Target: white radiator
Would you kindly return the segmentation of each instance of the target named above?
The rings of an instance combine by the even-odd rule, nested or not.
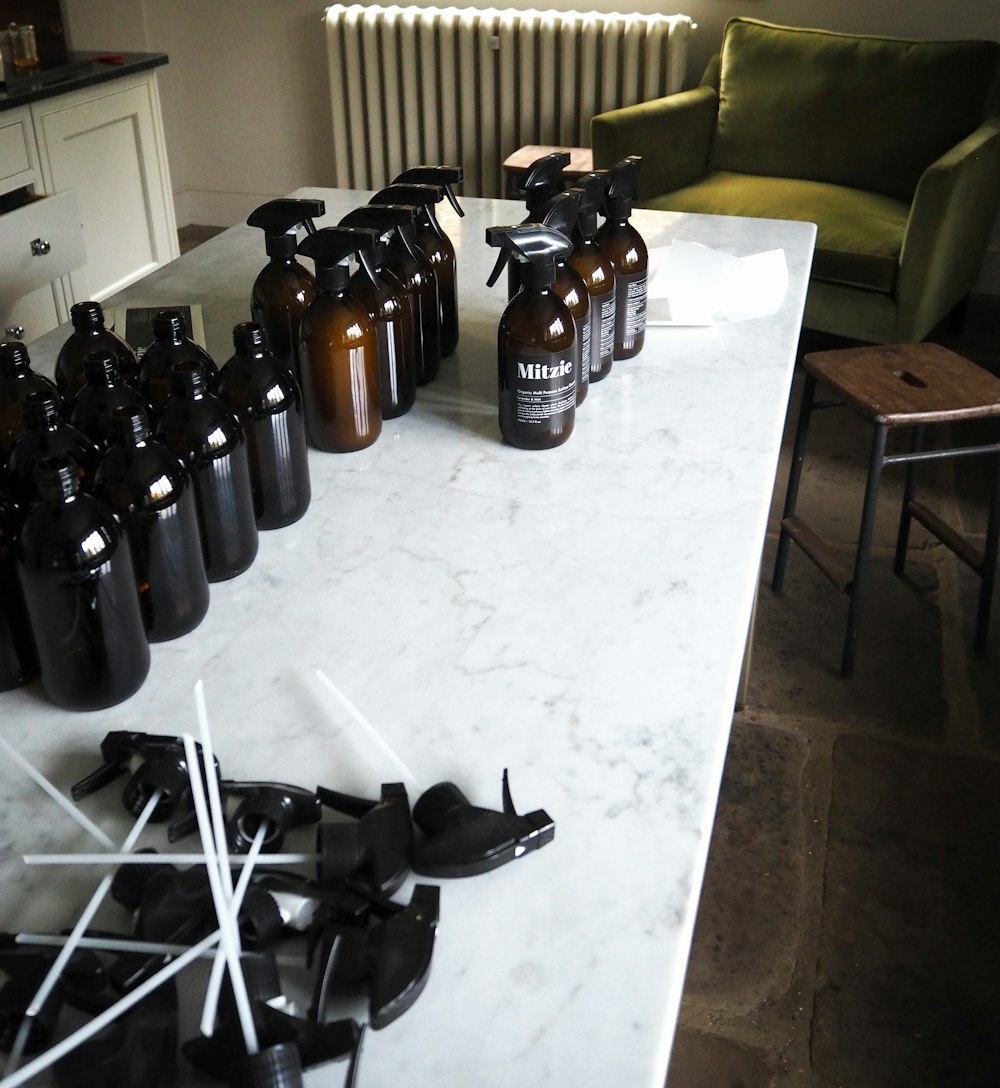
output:
[[[420,164],[452,164],[464,167],[463,195],[502,196],[502,161],[523,145],[589,146],[589,124],[594,113],[679,91],[685,75],[688,36],[695,25],[688,16],[491,9],[351,5],[333,5],[325,11],[337,186],[370,190],[384,185],[405,168]]]

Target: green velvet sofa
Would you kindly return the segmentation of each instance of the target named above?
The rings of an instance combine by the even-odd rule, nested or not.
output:
[[[804,326],[871,343],[920,341],[968,295],[976,281],[1000,202],[1000,43],[988,41],[921,42],[780,26],[740,17],[727,24],[720,54],[710,63],[700,87],[593,117],[591,131],[595,167],[607,167],[630,154],[642,154],[639,205],[656,209],[806,220],[817,223],[818,234]]]

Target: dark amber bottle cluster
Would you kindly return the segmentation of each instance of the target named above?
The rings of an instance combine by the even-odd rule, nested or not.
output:
[[[38,678],[51,701],[68,710],[95,710],[118,703],[138,690],[150,667],[149,644],[177,638],[196,628],[208,611],[211,583],[233,578],[250,567],[258,551],[258,530],[288,525],[305,514],[310,498],[303,406],[296,378],[268,351],[260,325],[248,322],[234,328],[235,355],[220,372],[209,354],[189,338],[181,311],[161,311],[154,319],[155,342],[142,353],[143,364],[127,382],[122,376],[120,356],[105,344],[85,354],[76,368],[84,379],[64,382],[67,395],[32,369],[26,346],[16,343],[0,345],[0,418],[4,441],[0,473],[0,588],[4,602],[0,634],[0,691]]]
[[[264,328],[265,337],[278,361],[294,371],[299,381],[308,442],[320,451],[347,453],[364,449],[379,439],[383,422],[404,415],[414,404],[419,387],[435,381],[443,361],[457,350],[459,338],[458,281],[455,248],[438,221],[434,207],[446,197],[459,215],[463,214],[451,187],[463,180],[461,167],[420,165],[404,172],[366,204],[345,216],[336,227],[315,228],[313,220],[325,212],[321,201],[273,200],[257,208],[246,222],[263,230],[269,261],[256,278],[251,293],[251,314]],[[313,260],[315,273],[311,275],[296,258]],[[305,228],[305,237],[297,242],[297,229]]]
[[[501,433],[509,444],[530,449],[549,448],[563,443],[571,432],[560,383],[565,349],[553,334],[569,322],[573,326],[569,350],[576,375],[576,405],[583,403],[590,385],[607,377],[615,361],[633,358],[641,351],[645,338],[648,252],[641,234],[629,223],[641,158],[632,155],[606,171],[593,171],[567,188],[562,177],[565,153],[543,156],[528,168],[520,182],[529,215],[519,226],[488,228],[486,241],[503,249],[489,284],[493,283],[510,255],[508,285],[510,302],[501,320],[498,334],[499,412]],[[557,313],[549,295],[565,304],[566,314]],[[546,243],[546,230],[555,232]]]

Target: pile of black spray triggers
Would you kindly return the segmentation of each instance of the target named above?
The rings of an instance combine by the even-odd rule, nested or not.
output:
[[[516,814],[504,770],[502,811],[473,806],[452,782],[441,782],[422,793],[412,810],[403,784],[384,784],[376,801],[321,788],[311,791],[287,784],[225,780],[213,760],[230,856],[259,852],[237,915],[241,968],[260,1050],[248,1054],[236,988],[227,975],[223,982],[213,1031],[180,1043],[183,1058],[202,1073],[244,1088],[297,1088],[305,1068],[340,1060],[348,1061],[344,1084],[353,1088],[365,1028],[382,1029],[411,1007],[427,983],[439,913],[439,886],[415,883],[408,904],[391,900],[410,872],[441,879],[485,873],[553,840],[555,824],[543,810]],[[60,950],[5,935],[0,944],[0,968],[8,977],[0,992],[0,1049],[10,1053],[20,1032],[24,1054],[44,1052],[55,1037],[64,1008],[96,1016],[151,979],[173,958],[170,952],[145,950],[141,946],[171,946],[183,952],[222,928],[205,863],[178,868],[167,853],[157,863],[123,863],[114,875],[109,893],[133,918],[129,934],[87,930],[88,946],[75,948],[41,1009],[32,1005]],[[105,1029],[54,1063],[52,1083],[58,1088],[110,1085],[173,1088],[178,1066],[177,992],[172,978],[152,990]],[[118,731],[109,733],[101,744],[102,766],[72,787],[75,801],[129,773],[122,800],[130,814],[166,824],[169,842],[176,842],[199,828],[182,738]],[[311,1004],[304,1014],[286,996],[274,948],[297,933],[305,936],[305,964],[312,986]],[[280,852],[287,831],[316,823],[315,878],[267,863],[267,855]],[[367,997],[368,1022],[327,1018],[329,1001],[346,995]],[[127,938],[134,949],[114,952],[114,941]],[[334,822],[321,821],[325,809],[340,815]],[[198,744],[203,783],[208,777]]]

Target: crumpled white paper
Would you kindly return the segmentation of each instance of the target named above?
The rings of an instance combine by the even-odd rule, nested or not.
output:
[[[702,244],[674,239],[669,246],[650,249],[647,307],[647,325],[707,326],[772,315],[781,307],[788,284],[787,262],[782,248],[740,258],[714,250]]]

